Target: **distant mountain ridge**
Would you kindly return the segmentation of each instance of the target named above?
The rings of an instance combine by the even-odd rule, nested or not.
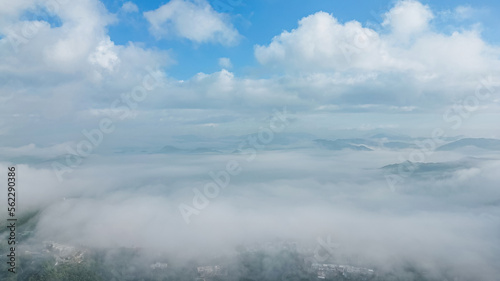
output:
[[[464,138],[459,140],[443,145],[437,148],[438,151],[449,151],[462,148],[471,146],[483,149],[488,150],[500,151],[500,140],[496,139],[480,138]]]

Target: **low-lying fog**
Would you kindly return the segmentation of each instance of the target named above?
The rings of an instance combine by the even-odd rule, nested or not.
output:
[[[303,248],[313,249],[326,240],[333,249],[330,257],[336,261],[388,271],[404,263],[411,263],[437,276],[444,270],[458,276],[480,280],[492,280],[500,274],[498,263],[500,256],[500,191],[497,186],[500,181],[500,153],[488,151],[473,158],[460,151],[437,151],[425,159],[427,163],[444,163],[427,169],[421,167],[412,173],[398,174],[394,165],[405,151],[377,150],[373,151],[331,150],[314,148],[258,151],[254,156],[240,153],[162,154],[131,153],[125,154],[91,155],[78,167],[63,175],[60,182],[51,166],[43,164],[21,164],[17,165],[19,182],[18,205],[21,214],[40,210],[33,236],[27,244],[50,241],[93,248],[133,247],[142,249],[145,255],[161,253],[179,261],[234,254],[236,247],[261,245],[275,241],[291,241]],[[401,176],[397,182],[391,182],[391,175]],[[6,170],[6,163],[1,163],[0,170]]]

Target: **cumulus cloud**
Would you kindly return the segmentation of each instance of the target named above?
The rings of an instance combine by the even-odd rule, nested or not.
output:
[[[100,42],[93,53],[90,54],[88,59],[92,64],[96,64],[100,66],[105,69],[112,71],[116,64],[119,63],[119,59],[117,55],[113,50],[115,46],[108,37],[106,39]]]
[[[380,46],[379,35],[371,29],[363,28],[359,22],[353,21],[342,24],[330,14],[323,12],[319,12],[299,20],[299,27],[289,32],[285,31],[281,34],[273,38],[271,43],[267,46],[255,46],[255,56],[261,64],[282,65],[306,71],[316,69],[320,71],[336,69],[342,70],[353,66],[363,68],[383,67],[392,63],[392,59],[389,54],[382,55],[383,50]],[[352,56],[354,50],[364,50],[362,58],[352,61]]]
[[[407,1],[403,1],[397,2],[396,6],[389,11],[384,15],[385,19],[382,23],[383,26],[389,26],[392,32],[397,36],[405,37],[425,31],[429,29],[429,22],[434,16],[432,12],[428,6],[416,1],[411,0]]]
[[[283,32],[277,35],[266,45],[256,45],[254,52],[256,59],[274,73],[306,80],[309,87],[323,92],[323,102],[327,99],[329,104],[350,103],[368,103],[390,104],[404,107],[434,109],[443,105],[453,103],[457,100],[469,98],[481,84],[482,79],[490,76],[492,85],[498,85],[499,81],[494,73],[500,73],[500,48],[487,42],[474,26],[468,28],[457,27],[451,32],[441,32],[432,25],[432,19],[441,13],[433,11],[427,6],[415,1],[399,1],[386,13],[381,29],[371,29],[356,21],[341,23],[331,14],[320,12],[302,18],[295,29]],[[423,96],[427,101],[436,100],[431,103],[424,102]],[[343,76],[350,79],[338,79]]]
[[[165,50],[152,50],[131,42],[126,45],[116,45],[107,34],[107,26],[115,21],[115,17],[107,11],[101,2],[93,0],[86,0],[75,3],[60,1],[41,2],[36,5],[33,1],[21,1],[7,9],[2,9],[3,19],[0,23],[1,42],[0,69],[2,84],[1,95],[5,102],[1,104],[4,120],[12,120],[1,125],[1,131],[7,131],[16,135],[21,139],[28,140],[32,137],[20,137],[29,131],[27,127],[45,127],[50,131],[60,135],[64,130],[56,130],[56,126],[48,126],[58,118],[62,127],[70,126],[79,117],[73,113],[86,110],[90,107],[108,106],[123,93],[141,84],[148,72],[163,68],[171,62],[169,52]],[[22,14],[36,7],[33,18],[21,19]],[[61,26],[53,26],[50,22],[53,17],[61,21]],[[16,95],[15,99],[8,98]]]
[[[255,50],[255,55],[259,62],[264,65],[274,66],[281,70],[285,68],[305,72],[340,71],[351,70],[360,72],[367,71],[396,71],[404,75],[410,70],[414,74],[435,74],[439,76],[447,76],[451,74],[466,74],[466,75],[498,71],[500,63],[498,56],[499,51],[498,47],[488,45],[481,37],[480,33],[475,30],[455,31],[450,35],[429,31],[429,20],[434,16],[428,7],[413,1],[404,1],[396,4],[394,8],[387,12],[383,24],[391,28],[388,34],[381,34],[371,29],[363,27],[361,23],[353,21],[342,24],[332,15],[322,12],[308,16],[300,20],[297,28],[291,31],[285,31],[281,34],[273,38],[270,44],[266,46],[256,45]],[[411,44],[406,44],[401,41],[401,36],[414,36]]]
[[[86,0],[73,4],[62,2],[53,7],[48,3],[40,3],[41,11],[46,11],[40,16],[25,20],[20,20],[20,15],[29,8],[22,6],[8,14],[4,17],[10,21],[0,26],[0,32],[6,36],[2,38],[2,54],[14,56],[13,60],[6,60],[3,65],[4,71],[13,65],[17,65],[23,76],[30,72],[34,74],[41,71],[62,73],[66,75],[87,73],[91,75],[94,70],[106,69],[111,70],[120,62],[120,52],[128,52],[128,46],[117,46],[112,42],[107,34],[107,26],[116,21],[115,16],[108,12],[101,2],[94,0]],[[61,20],[62,27],[53,27],[48,23],[49,19],[46,13],[50,13]],[[158,53],[160,57],[165,53],[160,51]],[[26,1],[25,5],[30,6],[30,1]],[[138,47],[132,49],[138,51]],[[161,58],[159,62],[165,61]]]
[[[205,42],[219,43],[225,45],[236,45],[240,36],[238,32],[232,25],[226,15],[215,11],[206,0],[173,0],[153,11],[144,12],[144,15],[150,24],[150,32],[158,38],[163,38],[171,36],[175,36],[187,39],[197,43],[207,43]]]

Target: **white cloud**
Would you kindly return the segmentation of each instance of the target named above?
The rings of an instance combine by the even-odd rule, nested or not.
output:
[[[303,71],[317,71],[340,70],[350,68],[375,69],[389,67],[397,67],[402,68],[407,67],[394,59],[384,45],[379,36],[374,30],[362,27],[358,21],[352,21],[342,24],[330,14],[323,12],[319,12],[299,20],[298,28],[291,31],[285,31],[279,35],[274,37],[268,46],[255,46],[255,55],[260,63],[287,69]]]
[[[92,64],[96,64],[100,66],[105,69],[112,71],[113,69],[120,61],[116,53],[113,49],[115,48],[114,44],[109,38],[102,40],[96,48],[94,52],[89,55],[89,60]]]
[[[232,64],[230,59],[229,58],[221,57],[223,58],[219,58],[219,66],[226,69],[230,69],[232,68]]]
[[[380,33],[362,26],[358,21],[352,21],[342,24],[330,14],[319,12],[301,19],[296,29],[284,32],[274,37],[269,44],[255,47],[255,56],[261,64],[274,67],[279,70],[306,72],[341,71],[350,70],[357,71],[360,75],[364,71],[396,71],[404,75],[411,70],[415,76],[428,78],[449,76],[449,74],[467,76],[498,71],[500,64],[499,56],[500,48],[488,45],[481,37],[480,33],[474,29],[470,30],[456,30],[450,34],[439,33],[431,30],[428,21],[434,17],[430,8],[415,1],[403,1],[397,3],[386,15],[383,25],[389,28],[388,33]]]
[[[314,89],[316,93],[324,93],[321,97],[329,103],[335,103],[335,96],[344,102],[353,103],[377,103],[416,107],[423,106],[431,108],[438,104],[451,103],[455,100],[464,98],[473,94],[481,79],[500,72],[500,47],[488,44],[474,27],[468,30],[461,27],[450,33],[440,33],[430,25],[433,14],[429,7],[414,1],[400,1],[387,13],[384,23],[388,30],[380,32],[364,27],[357,21],[341,23],[331,15],[324,12],[319,12],[301,19],[298,23],[298,27],[275,36],[268,45],[255,45],[255,56],[261,64],[272,71],[298,77],[294,85],[306,85],[303,90]],[[422,97],[436,100],[431,103],[425,102]],[[497,85],[499,81],[495,78],[493,83]],[[319,96],[311,94],[317,101]],[[342,76],[349,79],[338,79]]]
[[[389,26],[394,34],[403,37],[422,32],[429,28],[429,22],[434,16],[432,12],[428,6],[424,5],[417,1],[409,0],[405,0],[397,3],[396,6],[386,13],[384,21],[381,25],[385,26]]]
[[[121,10],[126,13],[137,13],[139,10],[136,4],[130,1],[127,1],[122,5]]]
[[[150,24],[150,32],[158,38],[162,38],[176,36],[190,40],[197,43],[207,43],[205,42],[219,43],[225,45],[235,45],[239,40],[240,36],[238,32],[229,21],[226,15],[216,12],[206,0],[197,0],[193,1],[187,0],[173,0],[153,11],[144,12],[144,15]]]
[[[57,14],[63,23],[63,29],[56,29],[52,28],[44,34],[37,35],[33,40],[45,40],[43,48],[44,52],[44,58],[47,63],[52,64],[56,67],[60,67],[70,71],[79,68],[78,64],[82,64],[88,57],[89,53],[94,51],[96,46],[106,37],[106,26],[115,21],[115,17],[109,13],[107,11],[103,4],[97,1],[88,0],[69,4],[70,3],[61,4]],[[41,37],[48,36],[45,38]]]
[[[65,134],[61,128],[75,128],[74,123],[80,111],[108,106],[124,92],[130,91],[141,83],[148,70],[164,67],[170,62],[168,51],[142,48],[139,44],[117,45],[112,41],[107,33],[107,26],[115,20],[114,16],[108,12],[101,2],[94,0],[84,0],[76,2],[60,1],[36,2],[30,1],[19,1],[5,9],[0,10],[0,34],[5,37],[0,38],[0,75],[2,82],[0,89],[1,112],[1,119],[7,121],[0,124],[0,131],[15,135],[11,141],[23,144],[32,139],[26,135],[31,129],[44,127],[53,132],[55,140]],[[61,21],[59,26],[51,26],[42,15],[31,20],[21,20],[21,16],[33,7],[37,7],[37,11],[50,11],[52,17]],[[39,141],[32,141],[39,146]],[[59,119],[58,125],[53,124]],[[59,3],[54,7],[49,5]],[[69,140],[67,135],[64,140]]]

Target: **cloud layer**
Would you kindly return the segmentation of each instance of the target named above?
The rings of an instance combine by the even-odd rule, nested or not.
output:
[[[499,272],[495,262],[500,254],[498,246],[498,203],[491,198],[498,198],[497,173],[499,155],[489,153],[490,159],[477,160],[473,174],[467,166],[457,166],[449,177],[442,178],[438,169],[427,175],[414,174],[395,190],[389,188],[379,168],[394,161],[396,153],[388,151],[329,151],[313,149],[303,149],[296,151],[259,151],[255,159],[249,162],[246,155],[174,154],[117,155],[104,157],[90,157],[84,165],[69,175],[63,183],[58,182],[50,170],[19,165],[18,169],[23,173],[23,188],[20,194],[24,211],[42,209],[32,242],[51,240],[88,247],[139,247],[150,253],[163,252],[179,260],[232,253],[237,245],[255,245],[277,239],[296,241],[301,245],[315,244],[317,237],[330,237],[337,245],[334,260],[376,267],[381,272],[395,270],[406,261],[425,271],[428,277],[438,278],[444,274],[489,281]],[[191,223],[186,224],[179,210],[180,204],[193,204],[193,189],[203,190],[203,186],[212,181],[209,172],[219,173],[228,161],[238,161],[242,168],[241,173],[230,178],[230,183],[197,214],[190,215]],[[433,155],[428,161],[446,161],[463,157],[460,152],[444,152]]]

